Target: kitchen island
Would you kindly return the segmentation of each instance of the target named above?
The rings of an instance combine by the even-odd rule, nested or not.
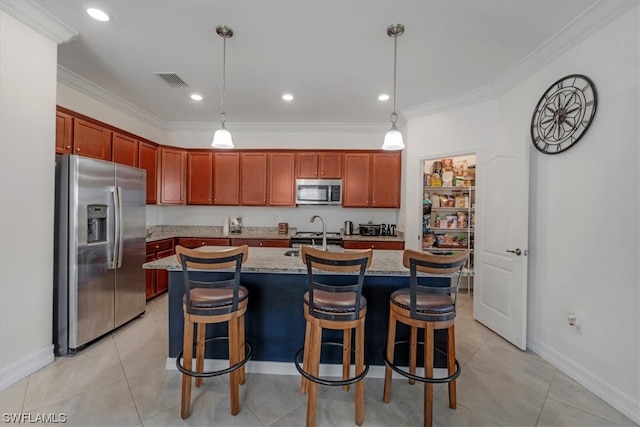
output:
[[[246,338],[252,345],[253,361],[281,362],[292,363],[296,351],[303,346],[305,330],[303,311],[303,296],[307,289],[306,267],[299,257],[284,255],[292,249],[250,247],[247,261],[243,264],[241,282],[249,291],[249,303],[245,321]],[[388,322],[389,297],[394,290],[409,286],[409,272],[402,264],[403,251],[389,250],[374,250],[371,265],[366,274],[363,291],[368,303],[368,309],[365,327],[366,355],[371,365],[384,365],[382,354],[385,345]],[[144,269],[167,269],[169,273],[169,359],[175,359],[182,350],[183,322],[182,297],[184,293],[181,268],[175,256],[171,256],[144,264]],[[226,334],[226,327],[221,328],[217,325],[208,325],[207,336]],[[326,362],[323,354],[323,363],[340,363],[340,352],[335,350],[335,354],[329,354]],[[429,281],[446,286],[450,283],[448,278],[424,277]],[[408,330],[398,324],[398,339],[408,336]],[[338,339],[341,335],[327,331],[323,339]],[[207,358],[225,358],[225,354],[218,355],[207,349]],[[335,273],[330,280],[345,280],[347,276]],[[202,251],[217,251],[223,247],[201,247]],[[202,277],[219,273],[202,271]]]

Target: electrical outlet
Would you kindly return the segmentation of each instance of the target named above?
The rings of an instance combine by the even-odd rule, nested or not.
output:
[[[581,333],[581,329],[582,325],[581,318],[580,314],[576,313],[572,313],[570,312],[567,317],[568,323],[570,327],[573,331],[577,333]]]

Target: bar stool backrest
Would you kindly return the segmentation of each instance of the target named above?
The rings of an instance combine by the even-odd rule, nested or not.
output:
[[[200,315],[216,315],[234,312],[238,308],[241,268],[242,264],[248,258],[248,246],[244,245],[239,247],[209,252],[191,249],[180,246],[175,246],[176,256],[182,267],[186,309],[188,313]],[[191,298],[191,290],[198,289],[232,289],[232,305],[227,304],[216,307],[199,308],[193,306]],[[230,269],[226,278],[215,280],[196,280],[195,276],[198,270],[220,270]]]
[[[373,253],[372,249],[342,252],[330,252],[317,249],[304,244],[301,251],[301,257],[307,268],[307,272],[309,299],[309,313],[314,317],[327,320],[354,320],[360,317],[362,289],[366,270],[370,265]],[[352,293],[354,304],[353,309],[348,312],[341,311],[332,314],[324,310],[318,310],[315,302],[314,295],[318,291],[334,293]],[[345,283],[338,281],[331,283],[320,282],[318,276],[323,273],[357,273],[352,281]]]
[[[443,255],[406,249],[403,254],[403,265],[410,270],[410,316],[415,319],[433,321],[444,321],[454,318],[457,305],[458,288],[463,268],[467,261],[468,255],[466,252],[452,255]],[[431,294],[448,295],[452,298],[453,312],[435,313],[422,313],[417,311],[417,297],[419,293],[426,294]],[[424,273],[430,276],[451,277],[451,286],[446,287],[438,286],[430,286],[425,283],[419,283],[418,277],[418,273]]]

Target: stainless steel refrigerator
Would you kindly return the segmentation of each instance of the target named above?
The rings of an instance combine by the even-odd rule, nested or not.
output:
[[[145,262],[146,212],[146,170],[74,155],[58,155],[56,159],[56,175],[54,305],[54,343],[56,355],[74,353],[82,347],[143,313],[146,307],[145,274],[141,266]]]

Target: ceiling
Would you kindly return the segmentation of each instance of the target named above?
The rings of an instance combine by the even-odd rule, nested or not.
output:
[[[60,66],[140,108],[165,123],[188,122],[211,123],[218,121],[222,89],[222,38],[216,34],[215,27],[221,23],[230,26],[236,34],[227,40],[225,108],[229,125],[237,123],[388,123],[394,100],[378,101],[378,94],[393,94],[393,68],[394,40],[385,33],[389,24],[402,23],[407,29],[397,41],[397,112],[492,85],[594,5],[596,0],[330,1],[258,1],[130,0],[126,1],[36,0],[36,4],[80,34],[77,38],[59,46],[58,61]],[[153,73],[175,72],[189,87],[172,87]],[[99,7],[110,15],[110,21],[105,23],[93,20],[84,12],[87,6]],[[199,102],[192,101],[189,96],[195,91],[205,98]],[[285,92],[293,94],[294,100],[286,103],[281,97]]]

